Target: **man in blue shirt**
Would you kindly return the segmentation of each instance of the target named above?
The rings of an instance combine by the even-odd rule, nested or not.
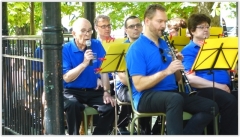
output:
[[[219,110],[221,116],[220,123],[220,133],[218,134],[225,135],[238,135],[238,102],[236,98],[237,96],[237,91],[231,93],[230,84],[230,78],[229,74],[227,70],[212,70],[212,73],[214,73],[214,81],[213,80],[213,75],[209,74],[210,70],[204,70],[200,71],[196,71],[193,73],[187,75],[187,76],[192,87],[196,88],[198,92],[197,95],[213,100],[218,104]],[[192,39],[189,44],[185,46],[181,52],[184,56],[183,63],[186,72],[190,72],[190,71],[202,44],[200,43],[210,36],[210,25],[211,21],[209,17],[203,14],[194,14],[189,17],[188,22],[188,29]],[[207,131],[212,134],[213,129]],[[215,86],[213,88],[213,81]],[[208,126],[210,128],[214,126]],[[214,96],[213,95],[214,91]]]
[[[34,80],[34,83],[32,84],[36,84],[32,86],[36,87],[34,89],[34,94],[38,96],[39,98],[43,91],[43,76],[42,78],[43,70],[43,62],[37,61],[33,61],[32,64],[33,75],[32,76]],[[39,45],[35,50],[34,54],[34,58],[37,58],[42,59],[43,57],[43,51]]]
[[[160,38],[162,35],[162,31],[165,30],[167,19],[165,8],[157,4],[148,6],[144,14],[144,20],[145,28],[142,35],[130,46],[126,56],[127,67],[131,78],[130,83],[132,88],[134,105],[135,109],[140,112],[152,113],[155,112],[162,112],[166,113],[167,134],[172,135],[177,135],[186,134],[190,135],[197,134],[202,134],[204,128],[213,118],[212,107],[216,108],[217,113],[218,108],[216,103],[209,99],[197,96],[189,96],[185,93],[179,92],[176,84],[181,78],[181,73],[178,71],[184,68],[181,62],[183,57],[179,52],[175,55],[179,58],[174,61],[169,53],[169,49],[166,42]],[[183,111],[191,113],[193,115],[183,130]]]
[[[63,74],[64,96],[64,107],[66,114],[69,135],[76,134],[74,135],[79,135],[79,131],[80,123],[82,119],[81,114],[85,107],[83,104],[87,104],[89,106],[99,105],[103,106],[106,110],[100,113],[99,120],[94,130],[93,135],[100,135],[107,134],[114,120],[114,109],[115,103],[109,92],[110,85],[109,84],[108,74],[106,73],[100,74],[101,80],[99,78],[99,74],[95,74],[95,69],[99,68],[102,62],[97,58],[102,58],[106,54],[99,40],[91,39],[91,37],[93,30],[91,24],[86,18],[80,18],[74,22],[72,34],[74,39],[64,45],[62,50],[63,64]],[[91,40],[91,49],[87,49],[86,44],[86,40]],[[94,59],[93,53],[95,53],[97,57]],[[92,65],[89,64],[92,59]]]
[[[142,27],[141,21],[138,17],[134,16],[129,16],[125,21],[124,25],[125,29],[125,32],[128,38],[125,42],[126,43],[134,42],[139,37],[141,33],[143,28]],[[115,84],[117,96],[118,99],[123,102],[130,102],[128,86],[127,85],[126,76],[125,72],[117,72],[115,76]],[[122,105],[121,110],[119,115],[118,124],[119,129],[121,132],[130,134],[130,133],[126,128],[130,121],[128,118],[131,114],[132,113],[132,109],[131,106],[127,105]],[[150,119],[151,117],[148,118],[144,117],[145,118],[140,118],[139,121],[141,130],[141,134],[151,134],[150,128],[151,129]]]
[[[113,37],[111,35],[112,28],[111,27],[111,22],[109,16],[103,15],[98,15],[94,20],[94,27],[97,33],[97,39],[101,41],[101,42],[104,41],[111,39],[113,39]],[[110,82],[110,87],[111,95],[115,95],[115,93],[113,89],[114,89],[113,78],[112,74],[110,73],[108,73]]]

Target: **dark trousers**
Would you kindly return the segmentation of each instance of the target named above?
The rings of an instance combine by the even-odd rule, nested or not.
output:
[[[129,124],[130,120],[129,118],[130,118],[131,113],[133,113],[132,111],[132,107],[129,105],[123,105],[119,115],[118,123],[118,127],[125,127]],[[151,117],[142,117],[144,118],[139,118],[139,124],[141,127],[141,129],[142,133],[140,134],[151,134],[151,122],[150,124]],[[125,102],[130,102],[130,100],[128,88],[127,86],[122,86],[117,92],[117,97],[120,101]]]
[[[67,122],[69,135],[79,135],[79,132],[80,124],[82,120],[82,113],[80,113],[84,110],[85,106],[82,104],[86,104],[91,107],[95,105],[105,105],[103,102],[103,92],[104,91],[100,90],[82,91],[74,89],[64,89],[64,109],[66,113]],[[105,113],[101,113],[100,118],[99,116],[98,122],[93,132],[93,135],[104,135],[108,134],[110,127],[112,124],[114,120],[114,107],[113,107]]]
[[[202,89],[198,89],[197,95],[203,97],[213,100],[213,96],[214,98],[214,100],[217,104],[219,108],[220,118],[220,125],[219,130],[220,130],[219,134],[222,135],[238,135],[238,101],[237,99],[238,95],[238,91],[235,91],[230,94],[231,93],[227,93],[227,92],[217,88],[204,88]],[[213,124],[211,123],[208,127],[208,134],[213,134]]]
[[[170,135],[180,135],[184,134],[189,135],[198,135],[202,134],[203,130],[213,118],[212,110],[213,106],[215,108],[215,112],[218,113],[218,109],[217,104],[213,101],[209,99],[197,96],[189,96],[185,93],[175,92],[163,92],[145,91],[142,96],[138,105],[138,111],[141,112],[162,112],[166,113],[167,130],[167,134]],[[189,112],[193,115],[192,117],[188,122],[184,129],[183,128],[183,111]]]

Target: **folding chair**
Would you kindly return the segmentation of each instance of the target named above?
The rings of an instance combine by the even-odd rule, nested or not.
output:
[[[165,123],[165,118],[166,114],[164,113],[141,113],[137,111],[134,107],[132,97],[132,92],[130,84],[128,71],[126,71],[126,76],[129,90],[129,94],[131,102],[131,104],[134,115],[130,125],[130,135],[133,135],[135,122],[137,120],[139,120],[139,118],[144,117],[160,116],[162,117],[161,120],[162,123]],[[165,134],[164,133],[165,128],[165,124],[162,124],[162,126],[160,130],[161,131],[161,135]],[[137,122],[137,132],[138,136],[140,134],[139,131],[139,122]]]

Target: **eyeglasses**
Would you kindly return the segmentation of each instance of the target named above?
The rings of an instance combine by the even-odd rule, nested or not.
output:
[[[101,29],[111,28],[111,24],[106,25],[99,26],[97,27],[103,28]]]
[[[160,54],[161,52],[162,59],[164,63],[168,61],[167,60],[166,56],[163,55],[164,52],[163,49],[159,48]]]
[[[91,29],[92,30],[87,30],[83,29],[82,31],[81,29],[81,33],[86,35],[88,33],[89,34],[93,34],[93,30]]]
[[[176,32],[177,31],[178,33],[179,29],[180,28],[174,28]]]
[[[139,23],[137,24],[130,25],[126,28],[130,29],[134,29],[135,27],[140,28],[142,27],[142,24]]]
[[[198,28],[202,30],[204,29],[208,29],[206,30],[210,29],[210,26],[199,26],[195,27]]]

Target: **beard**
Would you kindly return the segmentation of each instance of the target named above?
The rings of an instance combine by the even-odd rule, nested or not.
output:
[[[149,29],[153,35],[157,36],[158,37],[162,37],[163,35],[163,30],[156,29],[152,23],[149,27]]]

